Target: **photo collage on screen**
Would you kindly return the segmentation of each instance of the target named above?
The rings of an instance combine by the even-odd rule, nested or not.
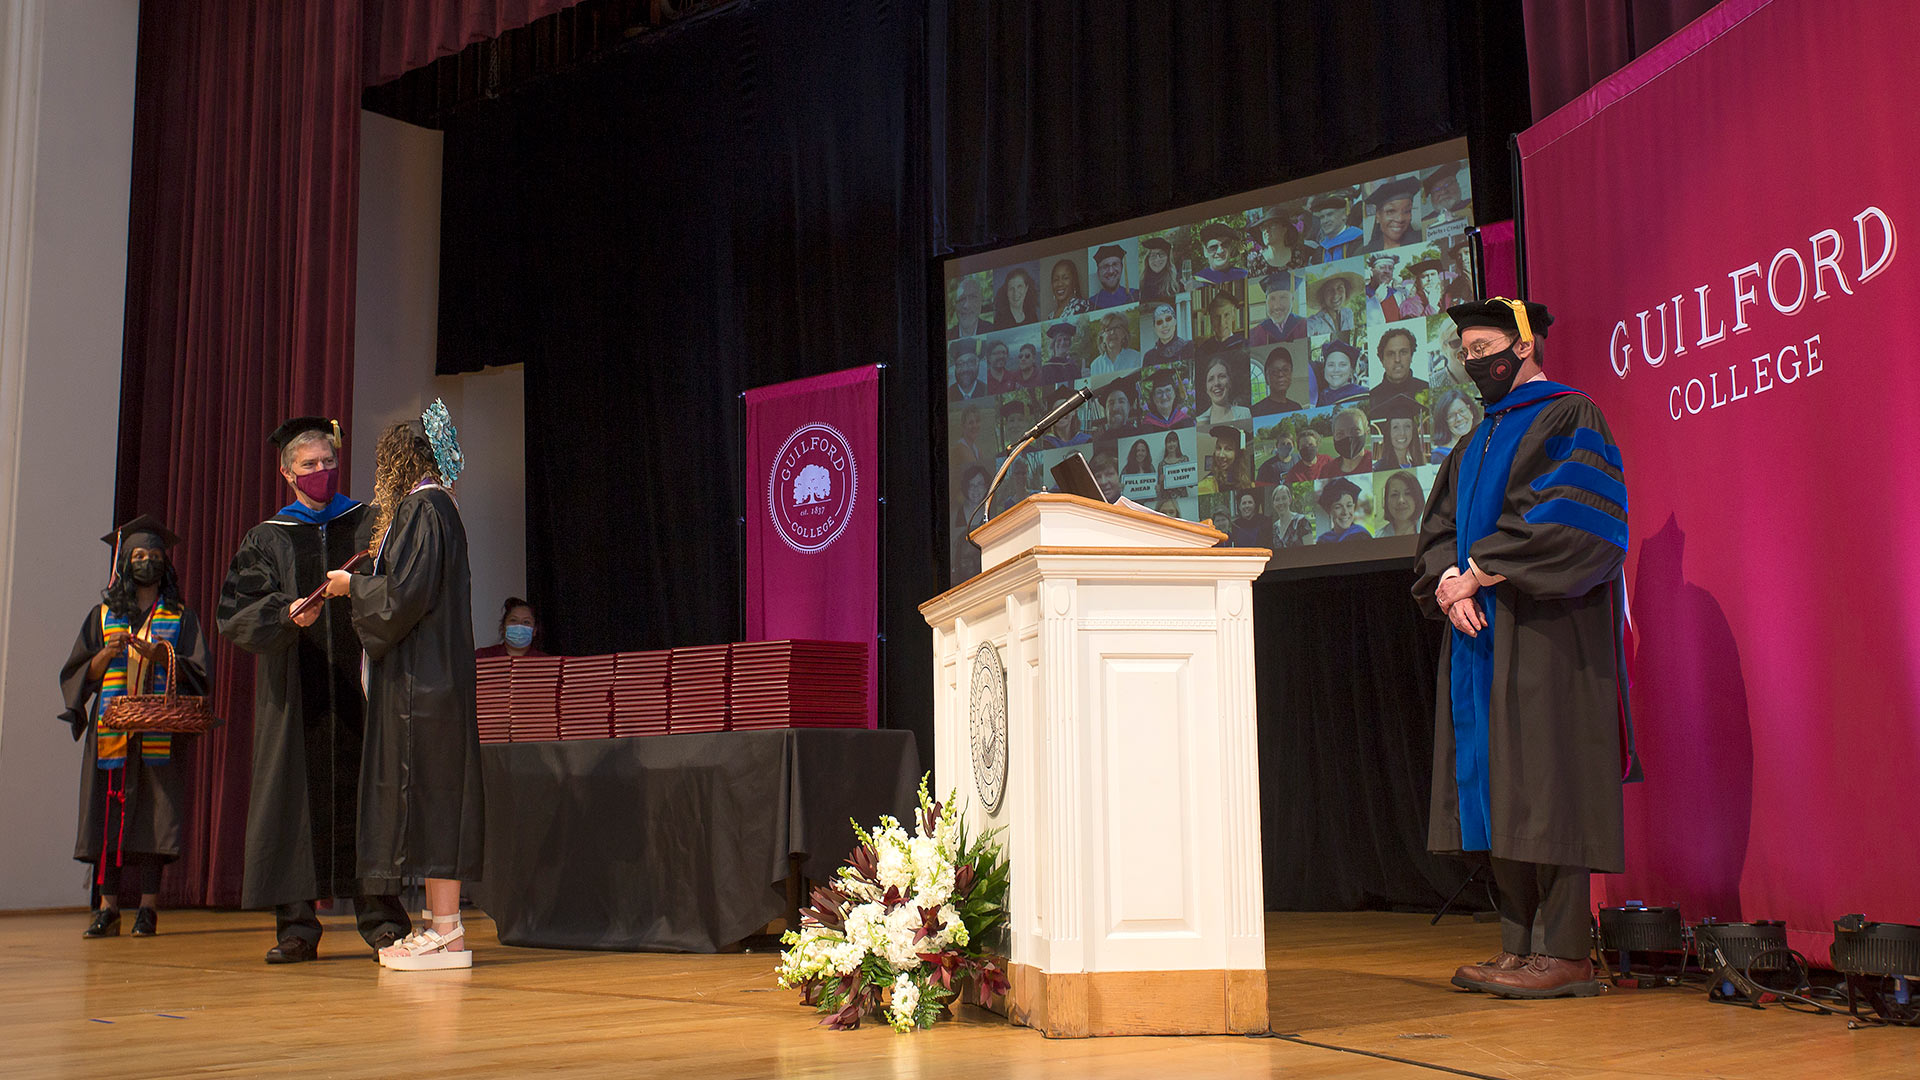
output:
[[[1477,297],[1467,161],[1460,160],[1138,235],[1127,235],[946,279],[949,510],[953,582],[980,572],[979,551],[965,538],[1007,447],[1075,390],[1090,388],[1094,397],[1029,446],[993,495],[992,514],[1052,485],[1050,467],[1076,451],[1087,459],[1103,492],[1185,520],[1210,523],[1236,546],[1282,548],[1415,534],[1443,455],[1480,420],[1480,405],[1462,368],[1446,307]]]

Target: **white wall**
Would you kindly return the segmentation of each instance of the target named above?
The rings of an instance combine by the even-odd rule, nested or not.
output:
[[[73,860],[81,753],[55,718],[61,708],[56,679],[83,617],[104,583],[108,552],[93,539],[112,528],[139,0],[11,0],[0,7],[0,267],[0,346],[0,911],[86,904],[85,873]]]
[[[480,645],[498,641],[499,604],[508,595],[525,595],[524,401],[522,371],[516,366],[463,376],[439,377],[433,375],[437,327],[437,284],[440,207],[441,135],[372,113],[362,113],[354,415],[351,448],[351,493],[363,499],[371,496],[374,449],[380,430],[395,421],[417,416],[435,397],[444,398],[458,429],[468,465],[455,489],[469,538],[475,638]]]

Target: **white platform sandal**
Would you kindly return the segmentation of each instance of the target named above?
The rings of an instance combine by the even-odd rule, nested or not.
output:
[[[449,950],[448,946],[455,942],[463,943],[464,925],[457,913],[449,932],[444,934],[432,928],[431,924],[380,951],[379,960],[383,967],[394,970],[438,970],[471,968],[473,959],[472,949]]]

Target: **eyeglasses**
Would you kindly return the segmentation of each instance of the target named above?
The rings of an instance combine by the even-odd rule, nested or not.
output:
[[[1502,336],[1502,338],[1485,340],[1465,348],[1466,356],[1473,359],[1480,359],[1508,348],[1513,343]]]

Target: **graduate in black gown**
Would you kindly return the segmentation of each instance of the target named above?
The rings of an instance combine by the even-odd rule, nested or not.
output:
[[[1490,862],[1499,895],[1504,951],[1486,963],[1463,965],[1453,983],[1509,997],[1591,996],[1600,992],[1589,961],[1590,873],[1624,870],[1623,781],[1636,771],[1622,673],[1623,582],[1619,579],[1629,538],[1623,459],[1600,408],[1584,394],[1545,376],[1539,338],[1553,320],[1543,305],[1497,299],[1453,306],[1448,313],[1461,332],[1467,367],[1487,407],[1486,417],[1447,457],[1434,484],[1417,547],[1415,598],[1430,617],[1446,619],[1452,626],[1438,672],[1434,781],[1428,848],[1467,854]]]
[[[349,597],[353,622],[369,658],[367,736],[361,777],[358,846],[361,878],[396,885],[404,877],[425,877],[428,924],[379,954],[381,964],[397,970],[471,967],[459,912],[460,882],[479,880],[482,867],[484,800],[477,733],[475,674],[467,540],[451,487],[463,465],[453,426],[443,403],[436,401],[418,422],[396,424],[384,431],[376,447],[374,551],[373,574],[329,573],[329,594]]]
[[[373,521],[371,508],[339,493],[338,424],[324,417],[296,417],[269,436],[293,501],[248,532],[230,565],[216,608],[219,633],[256,657],[253,757],[241,906],[276,909],[276,943],[265,956],[269,964],[314,960],[322,930],[315,903],[322,898],[354,897],[359,933],[377,951],[411,930],[406,910],[392,890],[368,889],[357,878],[355,842],[366,703],[360,679],[361,647],[345,600],[329,600],[294,619],[292,605],[327,582],[326,573],[367,549]]]
[[[162,692],[165,688],[163,641],[172,645],[176,655],[176,691],[185,695],[205,694],[209,679],[207,646],[195,614],[181,602],[179,584],[167,552],[181,539],[149,516],[141,515],[101,539],[115,550],[104,601],[89,608],[61,674],[64,721],[83,745],[76,860],[94,865],[95,913],[83,936],[94,938],[119,934],[119,896],[123,872],[137,873],[140,900],[132,934],[147,937],[157,932],[157,898],[162,867],[180,856],[184,787],[178,756],[185,736],[153,733],[127,734],[100,730],[97,722],[111,700],[127,692]]]

